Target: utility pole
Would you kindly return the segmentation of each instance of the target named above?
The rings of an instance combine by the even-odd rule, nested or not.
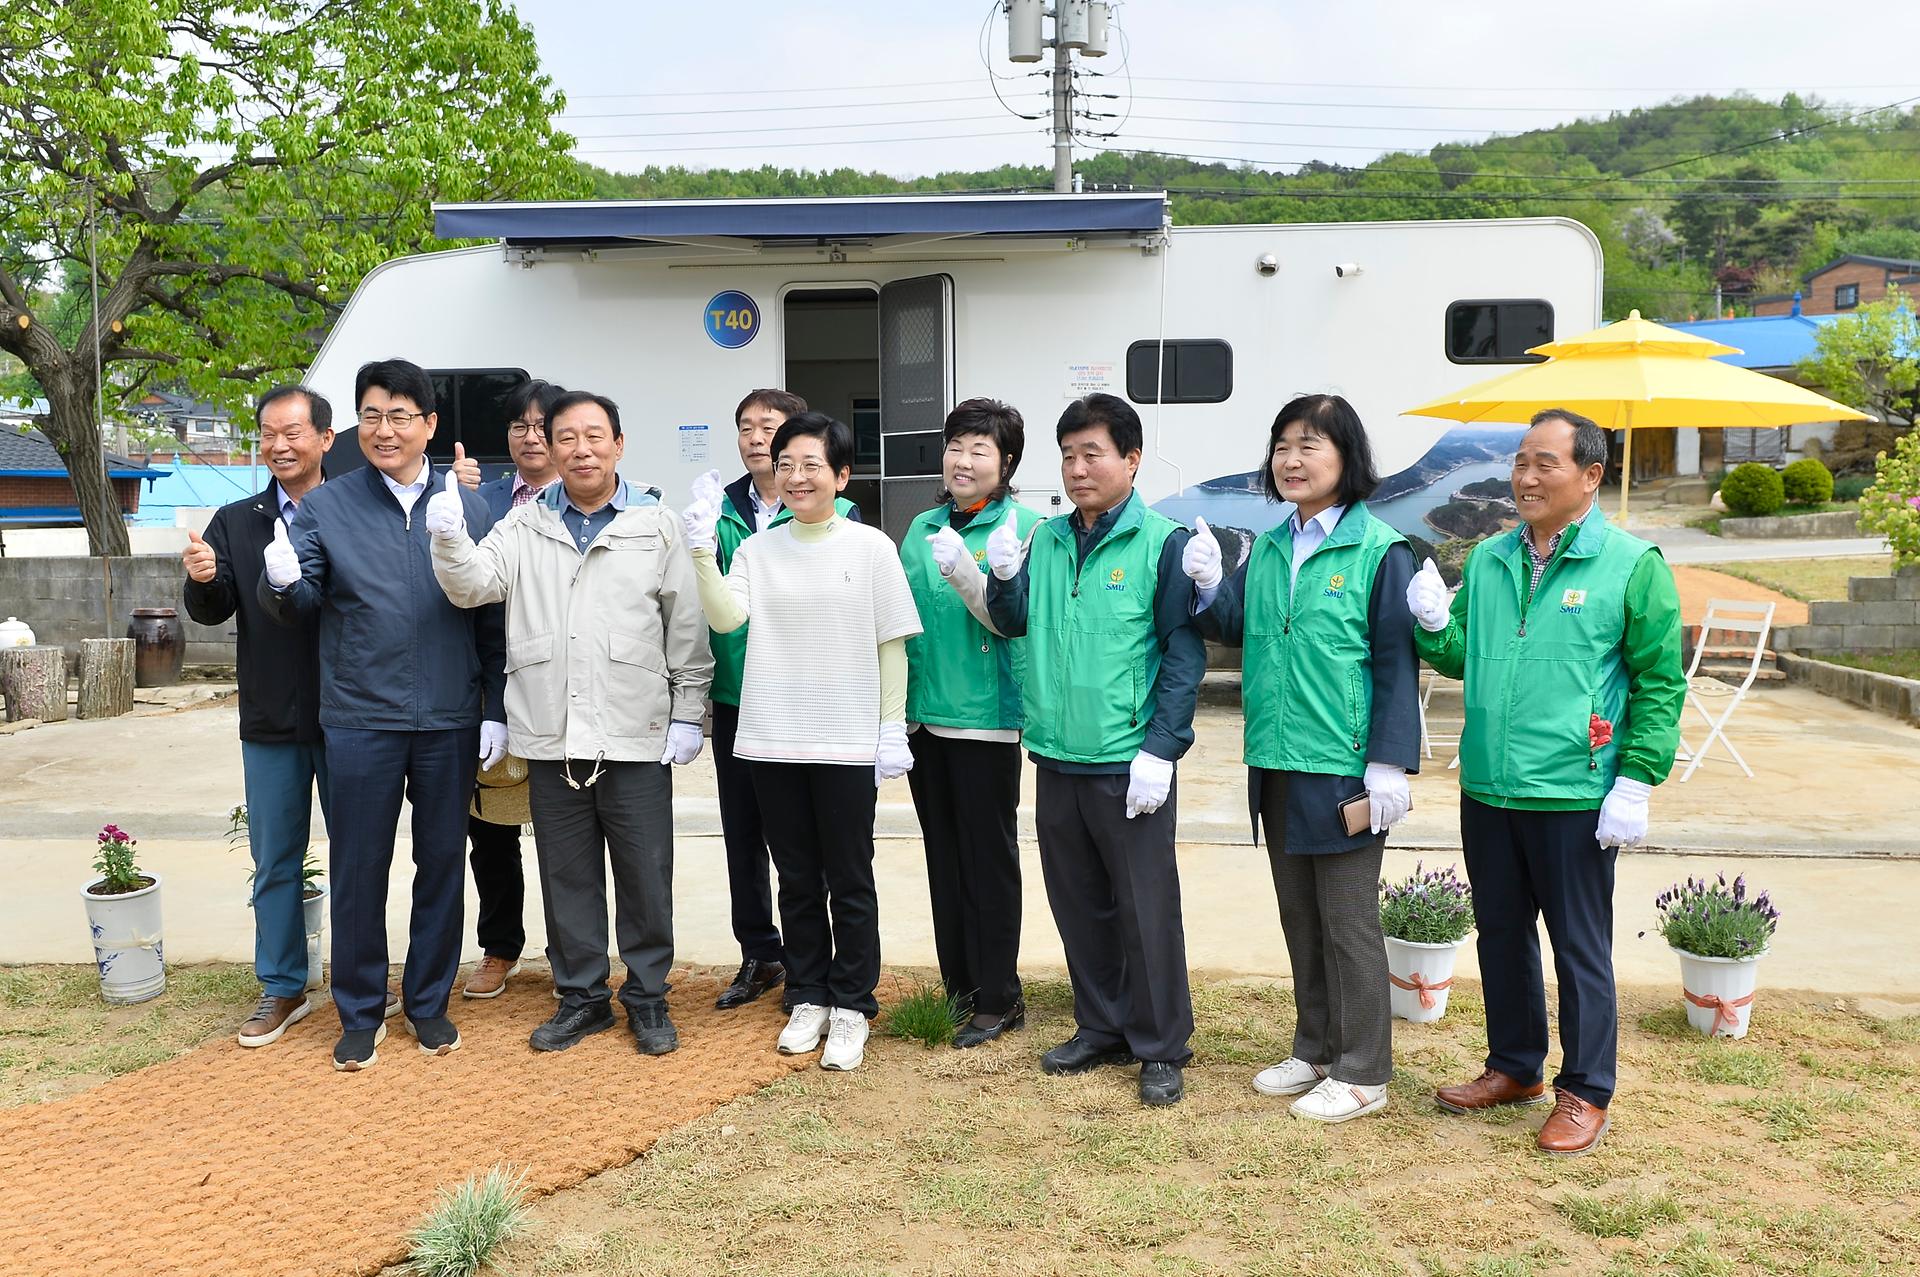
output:
[[[1052,76],[1053,191],[1066,194],[1073,192],[1072,147],[1075,90],[1073,80],[1072,53],[1077,50],[1085,57],[1099,57],[1107,54],[1111,5],[1105,0],[1054,0],[1054,7],[1046,7],[1044,0],[1002,0],[1008,19],[1009,60],[1021,63],[1041,62],[1043,49],[1050,46],[1054,52]],[[1042,39],[1043,16],[1054,20],[1054,39]]]
[[[1073,92],[1070,50],[1056,43],[1052,95],[1054,152],[1053,189],[1056,193],[1070,193],[1072,181],[1072,112]]]

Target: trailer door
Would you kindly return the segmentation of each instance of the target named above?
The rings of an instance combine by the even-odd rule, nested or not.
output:
[[[879,293],[881,472],[880,526],[898,545],[914,516],[934,505],[941,487],[942,431],[954,394],[952,279],[943,274],[902,279],[882,286]]]

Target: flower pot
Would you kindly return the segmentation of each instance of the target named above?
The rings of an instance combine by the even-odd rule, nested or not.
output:
[[[1674,952],[1680,960],[1688,1021],[1693,1028],[1705,1035],[1743,1038],[1748,1032],[1757,980],[1757,964],[1766,951],[1742,958],[1724,958],[1700,956],[1675,948]]]
[[[162,939],[161,880],[158,874],[142,874],[152,879],[150,884],[131,893],[103,896],[91,893],[104,879],[93,880],[82,892],[93,941],[104,1001],[119,1004],[137,1003],[156,997],[166,989]]]
[[[327,905],[327,889],[324,885],[308,889],[303,895],[303,917],[306,942],[307,968],[306,989],[313,990],[321,986],[324,978],[322,937]]]
[[[1385,937],[1390,982],[1389,995],[1391,1012],[1394,1017],[1416,1023],[1435,1022],[1445,1014],[1457,953],[1464,941],[1447,943],[1420,943]]]

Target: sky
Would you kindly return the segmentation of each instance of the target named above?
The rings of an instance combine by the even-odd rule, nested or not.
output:
[[[1352,0],[1257,3],[1237,0],[1126,0],[1114,6],[1115,46],[1106,58],[1079,58],[1086,109],[1117,117],[1079,122],[1089,131],[1119,131],[1090,149],[1129,147],[1282,166],[1311,160],[1359,166],[1387,151],[1480,139],[1701,93],[1743,90],[1774,99],[1788,91],[1867,109],[1920,97],[1920,62],[1877,51],[1920,47],[1920,3],[1869,0],[1846,7],[1845,21],[1821,22],[1819,5],[1762,0],[1736,4],[1687,0],[1626,0],[1601,6],[1491,0]],[[1047,114],[1046,78],[1006,59],[1006,22],[996,0],[788,0],[669,5],[618,0],[514,0],[536,34],[545,67],[569,101],[562,122],[581,157],[618,172],[659,166],[853,168],[903,176],[1053,162],[1047,122],[1016,117]]]

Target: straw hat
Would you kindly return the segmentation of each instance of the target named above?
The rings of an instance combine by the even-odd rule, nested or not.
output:
[[[471,814],[488,823],[513,826],[523,825],[530,820],[530,810],[527,762],[523,759],[510,753],[494,766],[479,772],[470,808]]]

